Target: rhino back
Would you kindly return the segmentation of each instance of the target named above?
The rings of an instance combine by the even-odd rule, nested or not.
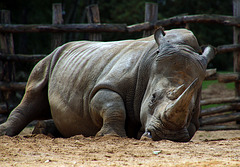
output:
[[[62,47],[60,47],[53,57],[52,66],[52,70],[50,74],[49,85],[49,101],[54,121],[59,130],[66,136],[70,136],[76,134],[94,135],[98,131],[100,127],[96,127],[91,121],[91,116],[89,113],[89,102],[96,92],[101,89],[109,89],[119,93],[127,104],[126,109],[132,109],[131,104],[133,100],[137,76],[137,71],[142,57],[148,53],[155,45],[153,38],[146,38],[146,40],[133,40],[114,42],[71,42]]]

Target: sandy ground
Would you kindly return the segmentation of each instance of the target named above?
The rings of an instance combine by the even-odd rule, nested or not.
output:
[[[179,167],[194,166],[203,166],[207,167],[214,166],[240,166],[240,130],[232,130],[230,131],[214,131],[208,132],[202,131],[198,131],[192,140],[186,143],[178,143],[165,140],[159,141],[141,141],[134,139],[105,136],[100,138],[92,137],[87,138],[80,135],[69,138],[53,138],[43,135],[21,135],[13,137],[4,136],[0,137],[0,166],[51,166],[70,166],[74,167],[83,166],[175,166]]]
[[[39,135],[31,135],[32,128],[27,128],[19,135],[14,137],[2,136],[0,138],[0,167],[15,166],[23,167],[28,166],[65,166],[69,167],[92,166],[165,166],[169,167],[173,166],[180,167],[195,166],[199,167],[224,166],[240,166],[240,130],[218,131],[198,131],[190,142],[184,143],[179,143],[165,140],[159,141],[140,141],[135,139],[112,137],[108,136],[102,137],[89,137],[87,138],[80,135],[69,138],[53,138],[41,134]]]

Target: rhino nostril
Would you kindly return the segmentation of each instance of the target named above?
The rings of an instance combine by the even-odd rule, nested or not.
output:
[[[152,137],[151,132],[146,131],[141,137],[141,140],[149,139],[147,140],[152,139]]]
[[[151,132],[144,132],[147,134],[145,136],[149,138],[152,138]]]

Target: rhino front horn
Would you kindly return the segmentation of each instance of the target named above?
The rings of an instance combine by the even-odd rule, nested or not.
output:
[[[189,109],[188,108],[193,96],[194,92],[195,92],[198,85],[198,78],[196,78],[186,89],[177,99],[172,102],[174,103],[169,104],[166,108],[163,115],[162,119],[163,123],[168,124],[168,126],[172,126],[172,128],[183,128],[185,125],[187,121],[189,113]]]

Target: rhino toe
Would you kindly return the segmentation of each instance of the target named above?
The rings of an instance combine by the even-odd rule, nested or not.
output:
[[[8,132],[7,134],[8,130],[4,124],[1,124],[0,127],[0,136],[7,135],[8,135]]]
[[[116,127],[114,128],[108,125],[104,125],[101,129],[96,135],[97,136],[104,136],[108,135],[112,136],[125,137],[126,137],[126,133],[124,129],[118,128]]]

